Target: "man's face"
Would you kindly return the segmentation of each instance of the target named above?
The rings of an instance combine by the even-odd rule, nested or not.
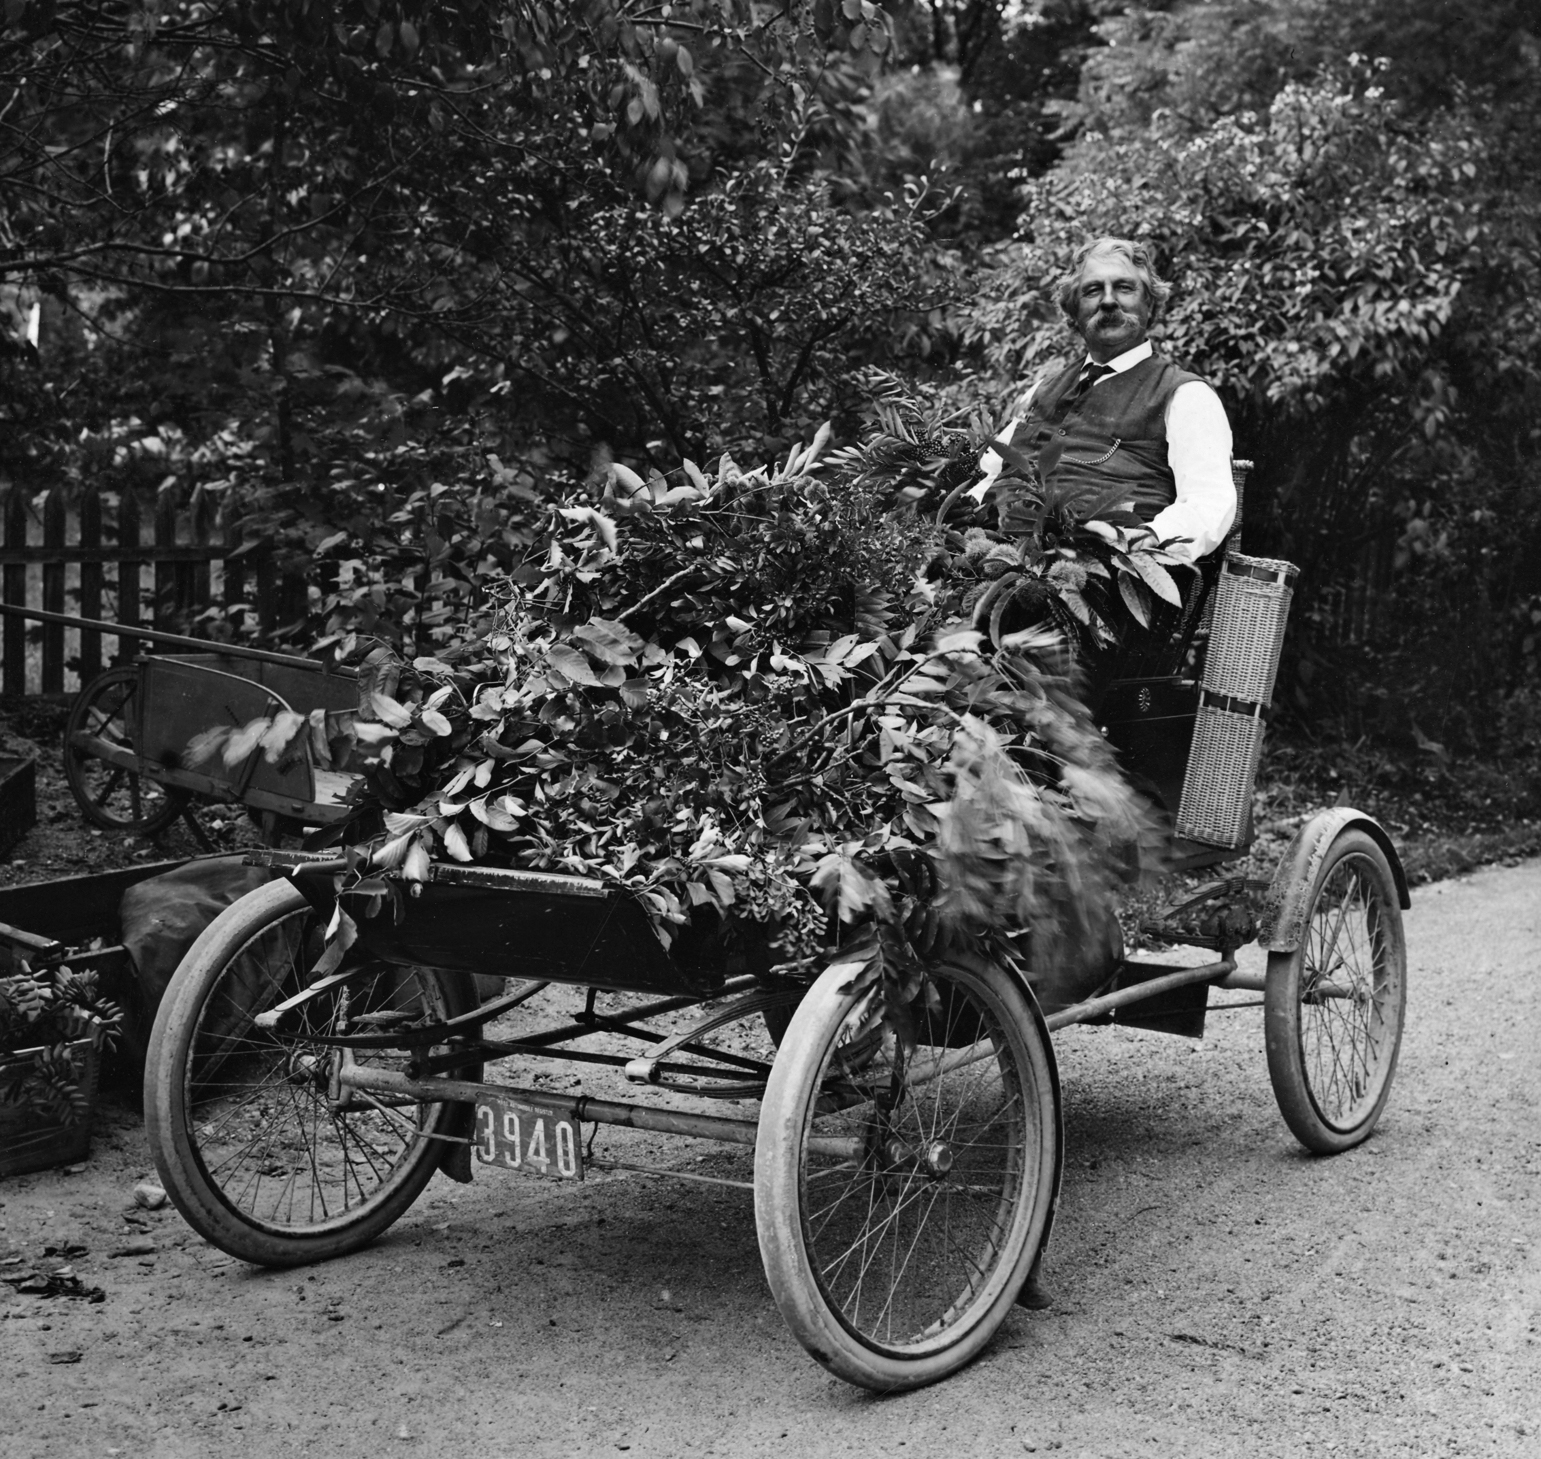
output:
[[[1092,254],[1083,267],[1079,284],[1077,326],[1094,361],[1104,363],[1141,343],[1146,338],[1151,312],[1140,275],[1129,260],[1117,253]]]

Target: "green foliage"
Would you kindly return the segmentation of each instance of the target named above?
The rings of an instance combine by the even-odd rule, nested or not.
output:
[[[0,1099],[70,1125],[88,1114],[88,1096],[78,1083],[68,1046],[73,1042],[88,1038],[110,1043],[121,1022],[121,1011],[114,1002],[101,998],[95,973],[74,973],[67,966],[33,971],[23,963],[17,970],[0,978]],[[9,1056],[23,1050],[34,1051],[26,1061],[7,1062]]]
[[[722,924],[732,938],[767,941],[782,973],[808,975],[834,956],[898,1018],[940,947],[1031,934],[1034,965],[1053,966],[1101,918],[1144,831],[1138,806],[1077,696],[1061,637],[1045,625],[1015,625],[970,605],[981,585],[979,539],[1010,545],[1027,572],[1047,561],[1114,574],[1108,563],[1143,561],[1153,582],[1162,553],[1127,540],[1115,521],[1079,522],[1071,503],[1043,504],[1031,482],[1008,474],[996,485],[995,528],[935,525],[912,509],[930,488],[913,484],[920,444],[910,431],[822,459],[827,430],[776,467],[744,471],[726,456],[709,473],[688,462],[671,478],[610,467],[601,497],[550,509],[524,563],[503,582],[493,623],[412,665],[377,649],[360,671],[360,708],[346,726],[277,717],[203,736],[197,753],[363,757],[370,794],[340,835],[355,846],[338,884],[387,905],[440,857],[583,874],[632,891],[668,937]],[[952,464],[941,478],[976,472],[983,439],[962,435],[940,441]],[[1061,602],[1077,595],[1072,578],[1043,570]],[[1124,599],[1103,597],[1110,618]]]
[[[1058,157],[1065,134],[1063,118],[1076,93],[1081,61],[1093,34],[1093,7],[1080,0],[1041,0],[1031,7],[1003,6],[996,0],[916,0],[889,7],[894,17],[893,65],[873,80],[853,68],[821,78],[815,103],[835,125],[813,130],[820,170],[829,173],[839,196],[870,204],[922,177],[950,201],[933,216],[931,229],[969,251],[1012,234],[1018,215],[1016,187],[1023,177],[1042,174]]]
[[[1286,702],[1348,730],[1406,717],[1397,693],[1360,689],[1366,673],[1449,710],[1434,734],[1460,740],[1459,707],[1530,683],[1523,606],[1540,593],[1537,492],[1538,74],[1532,22],[1523,0],[1373,0],[1355,6],[1228,0],[1134,8],[1087,0],[952,0],[645,3],[641,0],[339,0],[15,0],[0,11],[0,479],[35,486],[196,487],[250,543],[275,538],[283,565],[319,564],[310,601],[286,605],[291,638],[376,635],[416,657],[449,640],[453,615],[421,622],[424,590],[450,583],[467,603],[482,572],[513,569],[538,534],[541,501],[597,486],[616,457],[645,471],[731,452],[779,456],[826,418],[852,440],[872,367],[931,385],[952,420],[1005,401],[1067,343],[1046,287],[1085,234],[1148,232],[1179,285],[1165,345],[1222,389],[1252,475],[1248,547],[1300,561],[1299,618],[1317,640],[1282,669]],[[1387,541],[1398,545],[1388,632],[1345,653],[1333,608]],[[1475,613],[1483,626],[1478,653],[1440,657],[1436,625]],[[246,633],[250,613],[214,604],[200,632]],[[42,312],[38,353],[19,343],[34,305]]]
[[[1119,7],[1097,25],[1098,47],[1090,52],[1081,71],[1078,101],[1066,114],[1071,124],[1100,132],[1140,129],[1162,112],[1196,134],[1228,114],[1264,108],[1284,85],[1309,81],[1320,70],[1356,53],[1388,62],[1387,92],[1425,114],[1447,108],[1474,92],[1521,105],[1534,95],[1536,61],[1533,7],[1524,0],[1363,0],[1353,5],[1332,5],[1313,0],[1191,0],[1173,5]]]
[[[1240,114],[1220,120],[1197,138],[1158,121],[1146,135],[1087,140],[1063,170],[1024,188],[1031,238],[1002,268],[1002,291],[981,314],[978,330],[994,361],[1021,377],[1046,364],[1066,347],[1051,289],[1082,239],[1113,231],[1152,240],[1175,272],[1179,288],[1163,324],[1164,347],[1179,358],[1196,359],[1239,410],[1309,417],[1345,395],[1380,397],[1421,424],[1416,387],[1432,341],[1448,324],[1467,272],[1480,262],[1473,181],[1482,162],[1480,138],[1470,121],[1412,132],[1399,124],[1396,108],[1361,74],[1356,83],[1330,79],[1282,90],[1263,115]],[[1355,400],[1360,415],[1383,401]]]
[[[93,414],[117,436],[135,428],[170,448],[160,464],[230,498],[254,531],[284,493],[346,507],[333,481],[424,485],[445,477],[444,453],[420,449],[424,418],[540,476],[553,460],[582,471],[596,449],[666,462],[734,446],[781,450],[827,414],[850,415],[853,371],[905,349],[897,325],[957,292],[926,242],[923,191],[850,209],[832,203],[820,160],[861,124],[837,98],[856,96],[890,40],[885,12],[871,3],[764,5],[696,0],[663,13],[639,1],[348,4],[322,12],[297,0],[205,5],[67,0],[8,7],[0,40],[0,84],[12,98],[1,145],[0,302],[44,310],[40,359],[21,371],[32,390],[18,462],[33,481],[102,479],[69,426]]]
[[[896,320],[957,293],[940,268],[930,264],[923,229],[924,194],[853,214],[833,206],[822,181],[790,179],[787,159],[743,168],[674,216],[619,199],[594,205],[547,236],[538,256],[528,250],[522,230],[509,230],[490,255],[484,285],[465,305],[469,317],[447,316],[486,357],[505,359],[509,379],[526,379],[565,403],[567,412],[601,440],[636,445],[656,432],[664,441],[648,449],[670,463],[734,447],[781,450],[830,411],[854,408],[849,378],[855,367],[887,355]]]

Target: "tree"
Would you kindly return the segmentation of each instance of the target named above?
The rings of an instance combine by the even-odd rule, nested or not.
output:
[[[0,289],[49,300],[44,363],[72,348],[60,317],[105,344],[94,357],[145,352],[154,364],[119,374],[156,380],[150,410],[189,440],[259,433],[280,478],[304,474],[328,412],[351,424],[358,402],[434,393],[444,409],[479,399],[505,450],[567,433],[580,460],[598,437],[631,452],[655,437],[698,445],[745,412],[732,393],[740,344],[750,357],[752,429],[783,430],[807,390],[871,356],[875,323],[905,299],[894,281],[912,255],[901,206],[867,223],[829,204],[803,141],[819,108],[815,91],[850,68],[870,67],[889,42],[882,12],[870,4],[686,3],[665,14],[636,0],[554,5],[517,0],[196,3],[192,0],[65,0],[52,6],[15,0],[0,34],[0,77],[13,98],[0,129]],[[783,255],[741,278],[720,273],[726,249],[763,254],[774,237]],[[798,271],[824,282],[827,298],[801,316]],[[691,296],[689,350],[670,301]],[[731,208],[709,200],[744,168]],[[708,200],[701,220],[682,217],[693,196]],[[691,371],[720,385],[674,389]],[[705,252],[675,246],[683,229]]]

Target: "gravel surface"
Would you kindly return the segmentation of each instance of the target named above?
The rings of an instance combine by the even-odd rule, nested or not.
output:
[[[782,1327],[760,1270],[750,1193],[734,1187],[603,1173],[576,1189],[483,1169],[469,1188],[438,1178],[408,1215],[372,1249],[316,1269],[266,1273],[232,1261],[191,1233],[173,1210],[136,1207],[131,1190],[151,1169],[138,1120],[123,1107],[107,1110],[88,1165],[0,1183],[0,1278],[69,1270],[57,1285],[102,1290],[102,1300],[0,1289],[0,1339],[8,1380],[0,1453],[27,1459],[90,1455],[440,1455],[444,1456],[952,1454],[957,1455],[1541,1455],[1541,1003],[1535,961],[1541,917],[1541,861],[1418,888],[1408,922],[1410,997],[1401,1068],[1381,1129],[1365,1147],[1330,1160],[1305,1156],[1280,1121],[1268,1086],[1259,1007],[1214,1014],[1202,1043],[1120,1029],[1073,1029],[1057,1037],[1069,1139],[1065,1186],[1046,1276],[1057,1302],[1049,1312],[1015,1312],[977,1363],[940,1386],[879,1399],[829,1378]],[[730,1179],[747,1175],[747,1154],[618,1132],[599,1141],[612,1155]],[[546,995],[561,1009],[579,1000],[566,990]]]

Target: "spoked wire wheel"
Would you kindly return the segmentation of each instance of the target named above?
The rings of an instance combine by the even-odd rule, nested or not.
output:
[[[412,1204],[446,1151],[442,1137],[458,1127],[454,1104],[354,1093],[337,1098],[333,1077],[339,1062],[402,1070],[409,1055],[381,1046],[411,1027],[429,1025],[475,1007],[474,987],[466,975],[364,962],[348,978],[285,1019],[283,1034],[260,1028],[257,1017],[307,986],[324,942],[322,920],[291,883],[277,882],[252,892],[221,914],[194,945],[176,973],[157,1016],[149,1050],[145,1095],[147,1135],[166,1190],[191,1226],[231,1255],[267,1266],[293,1266],[353,1251],[377,1237]]]
[[[85,817],[100,828],[151,835],[167,826],[180,815],[190,799],[188,792],[168,787],[93,753],[89,746],[93,740],[136,755],[135,733],[138,713],[139,671],[130,665],[108,669],[83,688],[72,705],[65,732],[63,766],[67,782]]]
[[[1406,956],[1399,897],[1393,873],[1381,845],[1363,831],[1349,830],[1335,839],[1314,878],[1299,946],[1292,953],[1270,953],[1265,990],[1265,1033],[1270,1077],[1283,1117],[1300,1142],[1316,1153],[1335,1153],[1362,1142],[1374,1128],[1388,1098],[1399,1051],[1406,1002]]]
[[[785,1037],[762,1108],[756,1156],[756,1222],[766,1273],[782,1316],[812,1355],[841,1378],[881,1392],[916,1387],[956,1371],[982,1348],[1009,1311],[1046,1236],[1058,1188],[1061,1143],[1057,1079],[1047,1033],[1030,997],[1014,976],[994,965],[959,961],[934,970],[939,1004],[921,1020],[918,1044],[905,1051],[887,1028],[875,1039],[864,999],[847,991],[840,970],[825,974],[804,999]]]

